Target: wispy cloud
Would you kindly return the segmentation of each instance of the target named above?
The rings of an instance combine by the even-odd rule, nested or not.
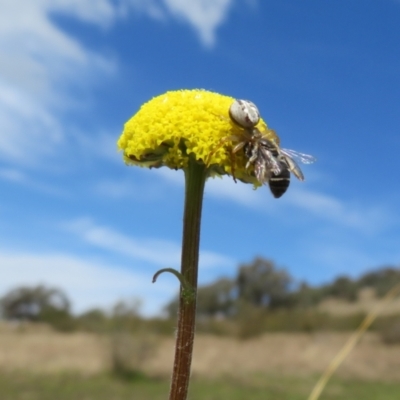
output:
[[[149,275],[142,272],[138,269],[128,269],[121,266],[104,264],[63,253],[24,253],[23,251],[11,252],[0,249],[0,271],[2,278],[0,282],[0,291],[2,295],[7,291],[17,286],[25,285],[30,286],[41,284],[55,286],[65,290],[72,301],[74,312],[81,312],[92,307],[103,307],[108,309],[117,301],[123,298],[145,298],[147,302],[143,303],[143,313],[148,315],[157,314],[168,298],[172,298],[178,287],[170,284],[167,279],[160,279],[156,285],[152,285]],[[152,292],[152,297],[148,295]]]
[[[0,168],[0,178],[6,180],[19,183],[24,182],[26,182],[27,179],[25,174],[18,170],[11,168]]]
[[[326,268],[331,269],[331,274],[335,275],[341,271],[345,271],[344,274],[354,276],[369,267],[377,265],[379,258],[367,249],[359,249],[356,244],[352,243],[350,244],[342,242],[324,240],[326,241],[319,241],[316,243],[309,244],[307,249],[310,259],[315,263],[319,263]]]
[[[315,265],[315,272],[309,276],[309,280],[313,281],[313,275],[319,279],[322,275],[325,280],[327,276],[337,276],[338,274],[352,276],[357,276],[368,270],[389,265],[399,265],[400,261],[400,251],[398,245],[399,239],[398,235],[392,236],[381,237],[377,241],[374,237],[367,241],[344,230],[329,230],[321,233],[310,240],[305,231],[304,240],[304,245],[299,253],[303,253],[305,264]],[[385,242],[383,245],[379,240]]]
[[[321,219],[324,219],[339,225],[347,226],[367,233],[373,233],[389,227],[398,224],[398,220],[393,218],[387,208],[379,205],[371,205],[364,203],[340,200],[339,198],[316,191],[300,189],[298,186],[292,189],[293,193],[285,199],[286,203],[293,207],[301,209]]]
[[[232,178],[226,176],[221,179],[220,178],[208,179],[205,194],[224,201],[229,200],[244,206],[255,208],[265,206],[267,202],[272,201],[271,196],[268,189],[264,188],[261,190],[254,190],[251,185],[246,184],[239,182],[235,183]]]
[[[295,182],[281,199],[274,200],[266,187],[253,190],[249,184],[235,183],[231,177],[208,179],[205,190],[205,195],[223,201],[229,201],[242,206],[259,209],[283,218],[288,215],[293,215],[289,210],[298,209],[319,220],[323,220],[336,225],[348,227],[368,233],[373,233],[400,223],[397,219],[393,217],[387,207],[343,200],[331,195],[303,187],[308,183],[299,184]],[[156,172],[167,181],[177,185],[184,185],[183,175],[165,168],[161,168]]]
[[[151,18],[181,20],[191,25],[198,33],[204,44],[211,45],[215,42],[215,30],[225,19],[232,0],[218,0],[211,2],[207,0],[153,0],[122,0],[115,2],[111,0],[39,0],[24,3],[23,12],[18,2],[2,2],[0,6],[0,132],[0,156],[6,161],[12,164],[31,166],[58,154],[62,146],[66,147],[66,128],[62,122],[62,115],[68,108],[77,106],[79,96],[72,96],[73,88],[78,90],[82,84],[86,87],[100,80],[101,76],[115,72],[117,65],[116,61],[91,50],[57,26],[51,18],[53,14],[63,14],[102,28],[108,28],[119,19],[141,12]]]
[[[129,198],[136,198],[139,192],[141,197],[143,197],[143,193],[137,191],[134,184],[130,182],[126,181],[119,181],[115,180],[104,180],[97,183],[94,187],[94,191],[102,196],[114,199]]]
[[[135,171],[127,171],[126,177],[110,179],[102,179],[93,185],[93,190],[96,195],[101,195],[102,197],[114,200],[126,199],[138,201],[153,202],[161,201],[165,202],[165,192],[163,192],[164,186],[162,181],[155,181],[156,177],[153,179],[143,179],[141,173],[146,171],[134,169]],[[139,177],[140,175],[141,179],[134,179]]]
[[[195,28],[203,43],[208,46],[212,46],[215,42],[215,32],[218,26],[222,24],[226,18],[229,8],[233,2],[232,0],[216,0],[212,1],[206,0],[193,0],[189,1],[185,0],[163,0],[170,13],[177,18],[187,22]]]
[[[256,207],[261,205],[265,205],[265,198],[270,194],[261,193],[264,191],[254,191],[250,185],[239,182],[235,183],[232,178],[233,177],[225,176],[220,178],[218,177],[208,179],[205,188],[205,198],[209,196],[224,201],[228,200],[249,207]],[[161,168],[154,171],[168,182],[183,187],[184,183],[184,177],[182,171],[176,171],[165,168]]]
[[[0,77],[0,128],[2,132],[0,136],[0,154],[4,161],[15,162],[19,164],[31,164],[41,158],[53,154],[56,147],[61,144],[63,137],[61,126],[58,121],[44,103],[37,99],[41,95],[32,95],[26,92],[23,88],[19,88],[6,83]]]
[[[70,195],[66,189],[61,186],[47,183],[39,179],[35,179],[27,173],[15,168],[0,168],[0,180],[8,181],[15,184],[22,185],[26,187],[31,188],[37,191],[55,196],[69,197]]]
[[[45,0],[40,2],[46,4],[51,11],[60,11],[66,14],[69,14],[83,21],[98,25],[104,28],[109,27],[112,22],[119,17],[120,12],[114,3],[109,0],[98,0],[94,2],[86,0]]]
[[[226,20],[229,10],[233,3],[233,0],[135,0],[124,0],[120,5],[122,10],[127,14],[130,8],[137,12],[140,12],[154,19],[165,21],[172,18],[186,23],[194,29],[205,46],[210,47],[214,45],[216,40],[216,29]]]
[[[119,152],[117,148],[117,140],[121,132],[117,130],[110,132],[100,132],[92,134],[89,136],[84,132],[77,130],[70,130],[71,144],[75,147],[75,151],[79,150],[80,154],[83,154],[86,160],[91,159],[97,161],[101,160],[102,162],[106,161],[121,166],[122,164],[122,153]]]
[[[115,19],[115,11],[108,0],[100,0],[96,2],[86,1],[40,0],[33,2],[25,2],[22,12],[19,2],[2,2],[0,9],[0,129],[2,133],[0,137],[0,156],[10,162],[22,164],[33,164],[45,157],[53,155],[65,139],[64,129],[60,121],[60,116],[66,107],[71,107],[76,100],[68,95],[71,85],[78,87],[80,81],[90,81],[92,77],[113,71],[115,63],[85,48],[75,39],[65,33],[54,24],[50,16],[54,12],[65,13],[94,24],[105,26]]]
[[[158,20],[164,20],[167,18],[164,4],[164,1],[156,0],[120,0],[119,7],[119,11],[121,15],[125,16],[129,15],[132,11],[136,14],[143,14],[148,16],[153,19]]]
[[[128,236],[109,228],[97,225],[87,218],[82,218],[61,224],[63,228],[75,234],[86,242],[94,246],[110,251],[124,255],[136,260],[140,260],[160,266],[165,267],[176,267],[180,265],[181,249],[180,245],[174,242],[161,239],[139,239]],[[219,267],[229,265],[235,265],[235,262],[229,257],[208,251],[201,251],[199,264],[203,268],[208,268]]]

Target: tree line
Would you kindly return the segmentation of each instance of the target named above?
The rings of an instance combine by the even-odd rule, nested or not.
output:
[[[339,276],[333,282],[313,287],[305,282],[296,283],[292,276],[284,268],[278,268],[273,261],[258,257],[250,263],[238,265],[236,276],[231,279],[227,278],[222,278],[210,284],[198,287],[197,314],[204,317],[231,317],[237,315],[244,304],[260,309],[271,311],[281,309],[305,309],[317,306],[323,300],[329,298],[335,298],[353,302],[357,300],[360,289],[367,287],[374,289],[377,296],[381,297],[400,281],[400,269],[392,266],[386,266],[364,274],[357,279],[353,279],[347,276]],[[164,308],[168,314],[172,316],[176,313],[177,305],[177,299],[175,299]]]
[[[234,278],[221,278],[207,285],[200,286],[198,290],[197,310],[198,318],[198,330],[214,333],[236,332],[240,336],[253,335],[264,331],[283,330],[290,331],[324,329],[354,329],[364,316],[338,317],[328,316],[317,311],[316,306],[326,298],[335,298],[352,302],[357,300],[360,289],[367,287],[374,289],[377,296],[382,296],[396,284],[400,282],[400,269],[393,266],[386,266],[364,274],[356,279],[345,276],[338,277],[331,283],[313,286],[303,282],[297,283],[285,268],[280,268],[271,260],[257,257],[252,262],[239,265]],[[160,333],[173,333],[177,310],[177,298],[165,305],[166,318],[145,319],[140,317],[139,303],[118,302],[109,313],[99,309],[92,309],[80,315],[72,315],[70,301],[62,289],[40,286],[33,287],[21,287],[11,290],[0,298],[0,312],[3,319],[18,321],[45,322],[62,331],[81,330],[96,332],[105,332],[122,327],[129,330],[147,329]]]

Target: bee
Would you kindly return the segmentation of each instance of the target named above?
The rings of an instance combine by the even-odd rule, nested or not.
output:
[[[256,178],[262,184],[268,184],[272,193],[275,198],[279,198],[285,193],[289,186],[290,182],[290,172],[294,174],[299,181],[304,181],[304,176],[296,160],[305,164],[313,163],[316,159],[312,156],[287,149],[280,148],[278,135],[271,129],[259,130],[256,126],[260,120],[260,114],[258,109],[255,104],[250,101],[244,100],[235,100],[230,107],[229,112],[229,117],[233,123],[242,128],[241,135],[231,135],[227,139],[237,143],[232,150],[232,154],[238,153],[242,148],[247,159],[246,169],[253,165]]]

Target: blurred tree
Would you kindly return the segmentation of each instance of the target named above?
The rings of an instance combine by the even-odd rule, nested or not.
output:
[[[250,263],[240,265],[236,276],[233,280],[227,279],[220,279],[210,284],[198,288],[198,310],[199,319],[198,329],[204,332],[222,334],[233,334],[243,338],[253,337],[267,331],[310,331],[322,329],[345,330],[354,330],[365,316],[361,313],[344,316],[334,316],[320,311],[316,306],[326,298],[333,297],[344,299],[348,301],[357,301],[359,290],[365,287],[373,287],[379,296],[384,294],[400,281],[400,269],[388,267],[369,272],[357,279],[352,279],[346,276],[340,276],[330,283],[316,286],[311,286],[303,281],[294,285],[290,276],[285,270],[276,268],[274,261],[257,258]],[[177,302],[176,298],[164,308],[171,318],[167,321],[170,324],[177,312]],[[393,328],[386,323],[385,327],[391,339],[398,334],[398,324]],[[167,326],[166,332],[171,332],[171,325]],[[212,318],[216,316],[228,317],[223,319]]]
[[[371,287],[375,289],[378,296],[381,297],[387,293],[393,286],[400,282],[400,269],[392,267],[386,267],[380,269],[376,271],[370,272],[362,276],[358,281],[358,287]]]
[[[234,281],[227,279],[221,279],[209,285],[200,287],[198,293],[197,311],[198,315],[213,317],[219,315],[227,316],[232,314],[233,308],[235,302],[234,295]]]
[[[112,372],[122,378],[129,379],[140,376],[143,365],[142,364],[153,354],[156,344],[155,340],[149,329],[150,326],[146,320],[140,316],[140,311],[141,303],[140,299],[133,298],[119,301],[115,305],[112,310],[110,332],[110,351]]]
[[[318,287],[313,287],[309,286],[306,282],[301,282],[299,286],[294,290],[288,293],[286,300],[283,305],[289,308],[296,307],[303,308],[309,308],[314,306],[318,304],[322,300],[324,293],[322,289]]]
[[[98,308],[94,308],[83,313],[76,318],[77,326],[81,329],[85,331],[97,333],[106,332],[110,325],[109,319],[104,311]]]
[[[43,321],[50,317],[53,318],[58,314],[69,315],[70,303],[65,293],[59,289],[55,288],[47,288],[40,285],[36,287],[21,287],[13,289],[4,295],[0,300],[0,304],[3,317],[7,319],[35,321]]]
[[[356,301],[358,293],[358,286],[356,282],[345,276],[339,276],[333,283],[326,287],[327,288],[326,293],[328,296],[332,296],[346,300],[351,301]]]
[[[70,303],[66,295],[62,290],[55,288],[47,288],[41,285],[36,287],[20,287],[12,290],[5,294],[0,300],[1,313],[4,319],[37,322],[44,322],[49,324],[57,330],[64,331],[72,331],[75,327],[75,322],[70,313]]]
[[[277,270],[272,261],[260,258],[256,258],[251,264],[244,264],[239,267],[238,275],[236,281],[239,299],[259,307],[266,307],[273,308],[286,304],[290,286],[292,280],[289,274],[284,269]]]
[[[233,308],[235,301],[234,294],[235,282],[227,278],[220,279],[209,285],[199,286],[197,294],[197,307],[196,311],[199,316],[207,317],[211,317],[219,315],[227,316],[233,312]],[[172,301],[165,306],[164,310],[168,315],[170,317],[175,317],[178,310],[178,300],[176,296]]]
[[[144,319],[140,315],[141,299],[134,298],[122,300],[116,303],[113,308],[111,318],[112,326],[113,330],[134,332],[143,329]]]
[[[139,316],[140,310],[142,303],[140,299],[136,298],[131,298],[133,299],[127,299],[121,300],[116,303],[113,308],[112,315],[115,317],[127,317],[138,318]]]

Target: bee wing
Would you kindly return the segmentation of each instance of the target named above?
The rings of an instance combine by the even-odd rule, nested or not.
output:
[[[310,164],[315,162],[316,158],[310,155],[298,152],[294,150],[288,149],[280,149],[281,153],[295,161],[300,162],[304,164]]]
[[[298,179],[301,181],[304,181],[304,176],[299,166],[293,158],[287,154],[286,155],[283,151],[282,153],[284,155],[281,155],[289,169],[296,177]]]

